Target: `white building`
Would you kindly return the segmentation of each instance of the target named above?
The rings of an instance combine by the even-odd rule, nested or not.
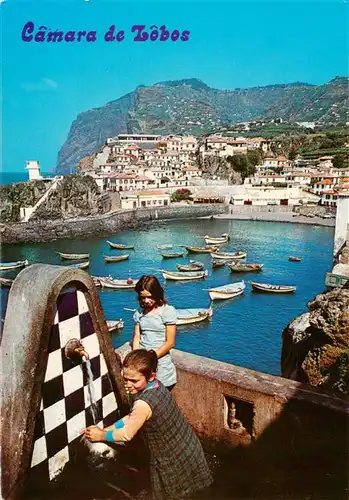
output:
[[[151,208],[167,206],[171,204],[170,194],[164,191],[158,190],[160,191],[147,191],[131,193],[122,193],[120,199],[121,197],[121,209],[140,208]]]
[[[26,164],[25,168],[28,169],[29,179],[29,181],[34,180],[42,180],[43,178],[40,172],[40,167],[39,162],[35,160],[30,160],[32,161],[27,161]]]

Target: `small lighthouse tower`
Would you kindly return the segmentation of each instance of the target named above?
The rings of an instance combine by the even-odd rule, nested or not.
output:
[[[28,169],[29,179],[29,181],[34,180],[42,180],[42,177],[40,173],[40,169],[39,162],[35,160],[33,161],[27,161],[26,164],[26,169]]]

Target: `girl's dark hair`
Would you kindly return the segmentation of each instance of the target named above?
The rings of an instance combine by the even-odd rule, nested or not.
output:
[[[127,354],[123,362],[123,368],[132,368],[143,374],[146,378],[148,380],[152,374],[156,372],[158,363],[158,359],[155,350],[137,349]]]
[[[167,302],[164,296],[164,291],[160,283],[157,278],[153,275],[143,275],[136,284],[135,290],[139,296],[141,291],[145,290],[149,292],[157,303],[159,307]]]

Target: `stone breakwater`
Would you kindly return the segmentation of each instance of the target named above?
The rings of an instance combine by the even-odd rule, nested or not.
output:
[[[37,243],[53,241],[60,239],[87,238],[93,236],[102,237],[131,228],[135,228],[140,225],[156,220],[161,220],[202,217],[221,214],[228,212],[228,206],[220,204],[214,205],[206,205],[196,205],[174,206],[145,209],[126,210],[118,211],[103,215],[55,220],[49,221],[31,221],[24,223],[0,224],[0,238],[1,244],[29,243]]]

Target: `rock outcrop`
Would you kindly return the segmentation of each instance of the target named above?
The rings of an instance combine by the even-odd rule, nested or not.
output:
[[[27,208],[35,205],[40,198],[45,194],[46,190],[50,187],[51,183],[40,180],[31,181],[4,185],[0,185],[0,223],[7,223],[20,222],[20,208]]]
[[[202,170],[204,179],[206,177],[211,178],[214,176],[218,176],[224,179],[228,179],[229,184],[242,184],[242,177],[240,173],[235,171],[230,163],[224,157],[210,156],[205,156],[203,160],[198,155],[198,160],[201,171]]]
[[[281,363],[282,376],[320,387],[332,394],[340,396],[348,395],[349,391],[349,288],[337,288],[332,291],[318,295],[308,303],[308,311],[291,322],[283,331],[283,341]]]
[[[41,221],[101,214],[109,211],[110,207],[106,201],[105,196],[101,195],[98,187],[93,178],[89,176],[72,175],[63,178],[58,185],[56,189],[48,196],[47,200],[40,205],[31,218],[32,221],[37,220]]]

